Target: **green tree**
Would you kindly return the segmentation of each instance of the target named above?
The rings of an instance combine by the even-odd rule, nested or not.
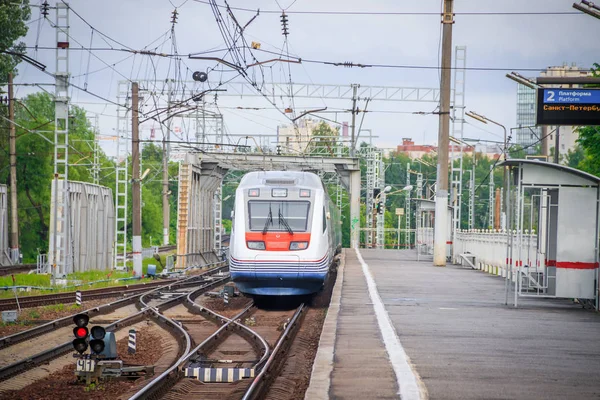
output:
[[[584,157],[579,163],[577,168],[598,176],[600,176],[600,126],[590,126],[586,127],[578,128],[579,137],[577,141],[584,151]]]
[[[25,22],[30,18],[31,13],[28,0],[19,1],[9,0],[0,0],[0,84],[5,84],[8,80],[8,74],[15,71],[17,64],[21,61],[19,57],[3,53],[6,51],[10,51],[18,53],[25,53],[25,42],[14,43],[20,38],[26,35],[28,28]]]
[[[585,158],[585,152],[583,148],[580,144],[576,144],[576,146],[572,149],[574,150],[568,150],[568,152],[566,156],[567,164],[570,167],[575,168],[579,168],[579,167],[581,163]]]
[[[321,121],[318,126],[313,129],[312,134],[312,139],[310,143],[309,153],[312,155],[335,156],[337,152],[337,148],[338,144],[336,139],[339,135],[339,128],[333,128],[325,122]]]
[[[48,249],[51,184],[53,177],[54,145],[54,102],[48,93],[37,93],[28,96],[15,104],[17,169],[20,241],[22,245],[24,257],[27,261],[34,261],[38,250],[44,251]],[[71,106],[69,114],[69,179],[75,181],[92,182],[90,166],[93,160],[93,145],[94,135],[84,110],[76,106]],[[101,175],[100,184],[114,188],[114,164],[100,151],[100,159],[103,171],[110,171]],[[0,182],[8,184],[9,176],[8,157],[0,157]],[[3,148],[2,153],[7,155],[7,149]]]
[[[518,145],[514,145],[509,148],[509,158],[516,159],[522,159],[526,158],[526,153],[522,146],[517,144]]]

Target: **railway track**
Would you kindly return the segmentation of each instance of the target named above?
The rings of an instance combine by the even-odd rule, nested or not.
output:
[[[195,291],[188,295],[184,304],[188,311],[218,324],[219,328],[214,328],[212,333],[208,335],[209,328],[204,325],[202,329],[198,329],[199,320],[173,308],[166,315],[177,318],[189,335],[189,342],[198,344],[183,357],[179,359],[157,377],[135,392],[127,395],[132,399],[160,398],[169,399],[178,399],[184,397],[193,397],[217,399],[226,398],[260,398],[268,386],[276,368],[283,360],[285,352],[298,328],[306,306],[302,304],[296,310],[260,310],[252,303],[230,318],[213,311],[195,301],[199,293]],[[216,382],[221,377],[233,376],[237,374],[247,374],[250,379],[244,379],[231,382]],[[243,318],[249,325],[252,320],[252,328],[240,322]]]
[[[127,301],[131,302],[133,298],[137,301],[137,306],[141,309],[119,319],[104,327],[108,331],[117,331],[125,327],[139,322],[149,317],[156,319],[158,323],[175,332],[175,338],[179,340],[181,334],[179,325],[170,320],[159,315],[155,311],[158,307],[167,308],[182,301],[185,295],[178,295],[155,306],[151,306],[143,300],[144,296],[154,293],[165,293],[200,284],[199,291],[208,290],[227,281],[228,276],[208,280],[204,279],[223,269],[225,267],[217,267],[198,275],[176,282],[163,285],[127,299],[120,300],[123,304]],[[14,362],[0,367],[0,382],[32,369],[41,364],[46,363],[73,350],[70,341],[55,345],[47,344],[47,348],[37,354],[27,355]],[[72,322],[72,316],[50,322],[44,326],[25,331],[0,340],[6,348],[19,342],[37,337],[55,329],[52,327]],[[107,310],[112,307],[114,309],[119,307],[114,303],[108,306]],[[99,308],[92,311],[97,311]]]
[[[28,272],[37,268],[37,264],[16,264],[18,265],[0,266],[0,276],[4,276],[19,273]]]
[[[159,280],[151,282],[94,289],[81,290],[83,301],[107,297],[120,296],[127,296],[146,291],[152,288],[166,285],[177,281],[177,279],[170,279],[166,280]],[[20,297],[18,301],[21,308],[28,308],[52,304],[69,303],[74,303],[75,299],[75,291],[69,292],[54,293],[45,295],[28,296]],[[13,298],[8,299],[0,299],[0,311],[7,310],[13,310],[17,308],[17,301]]]
[[[0,266],[0,276],[9,275],[19,273],[28,272],[37,268],[37,264],[14,264],[16,265]],[[169,245],[167,246],[160,246],[158,249],[158,253],[163,253],[177,249],[175,245]],[[127,258],[131,258],[133,252],[127,252],[126,255]]]

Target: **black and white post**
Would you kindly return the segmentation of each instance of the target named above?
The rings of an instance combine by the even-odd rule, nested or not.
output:
[[[82,295],[81,291],[76,291],[76,304],[77,306],[81,306],[82,304]]]
[[[223,299],[225,304],[229,304],[229,296],[227,292],[225,291],[223,294]]]
[[[129,332],[128,349],[128,353],[131,354],[135,354],[136,352],[136,333],[135,329],[130,329]]]

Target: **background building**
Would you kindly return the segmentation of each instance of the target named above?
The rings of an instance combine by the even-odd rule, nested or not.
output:
[[[536,127],[536,98],[537,94],[536,90],[518,83],[517,92],[517,118],[516,120],[518,129],[514,130],[515,137],[513,139],[519,145],[526,149],[526,154],[536,154],[541,146],[542,127]],[[534,144],[539,144],[539,147]]]
[[[283,153],[299,154],[304,152],[309,144],[313,134],[313,130],[318,127],[321,122],[320,120],[306,119],[299,119],[296,128],[294,125],[278,126],[277,131],[277,144]],[[330,126],[334,132],[336,128]],[[346,126],[345,132],[347,132],[347,128]]]

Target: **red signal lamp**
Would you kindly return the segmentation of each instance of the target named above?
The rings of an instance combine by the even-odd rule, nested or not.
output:
[[[89,332],[87,328],[85,327],[76,327],[74,328],[73,329],[73,333],[75,337],[79,339],[82,338],[87,338],[89,334]]]

